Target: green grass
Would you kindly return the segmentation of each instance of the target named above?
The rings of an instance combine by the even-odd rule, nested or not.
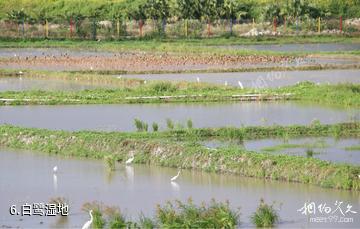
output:
[[[255,213],[252,215],[251,219],[254,225],[256,225],[256,227],[266,228],[270,228],[274,226],[275,224],[279,222],[279,218],[278,214],[274,208],[274,207],[275,206],[266,204],[262,199],[260,202],[260,204]]]
[[[233,95],[256,94],[261,94],[260,100],[273,99],[275,95],[282,95],[291,94],[290,98],[288,96],[281,99],[290,99],[322,104],[327,104],[351,107],[360,107],[360,84],[317,85],[309,82],[301,83],[297,85],[279,88],[253,89],[243,89],[232,87],[219,86],[200,83],[191,83],[181,82],[173,83],[153,82],[148,84],[142,84],[132,87],[124,87],[113,89],[98,89],[78,91],[43,91],[39,90],[27,91],[12,91],[0,92],[0,99],[11,99],[4,104],[14,105],[35,104],[110,104],[133,103],[147,103],[174,102],[209,102],[230,101],[239,100]],[[162,96],[172,96],[170,97],[160,97]]]
[[[144,228],[148,229],[157,228],[235,228],[239,223],[239,211],[232,211],[228,202],[218,202],[214,200],[207,204],[203,203],[199,205],[194,204],[190,198],[187,202],[182,202],[177,200],[173,202],[168,201],[163,205],[157,205],[156,210],[156,215],[152,218],[146,217],[141,213],[138,221],[130,220],[123,215],[118,208],[104,205],[97,202],[85,203],[83,208],[88,212],[91,208],[93,211],[94,220],[92,226],[94,228],[119,228]]]
[[[243,176],[315,184],[323,187],[356,190],[360,190],[360,181],[357,176],[360,172],[360,167],[355,165],[337,164],[316,159],[297,156],[279,155],[247,151],[238,147],[225,147],[212,151],[195,142],[202,136],[197,133],[207,134],[211,133],[231,137],[249,138],[253,137],[282,135],[289,130],[288,136],[292,136],[291,131],[301,135],[308,133],[323,134],[332,134],[336,129],[338,136],[352,134],[359,136],[359,123],[352,123],[348,124],[280,127],[276,126],[270,127],[254,127],[234,129],[230,132],[223,128],[213,130],[207,129],[187,129],[148,133],[128,133],[84,131],[77,132],[55,131],[40,129],[14,127],[6,125],[0,127],[0,145],[8,148],[32,150],[47,153],[51,155],[60,155],[70,157],[81,157],[101,159],[112,154],[116,161],[123,163],[127,158],[129,151],[134,151],[134,163],[144,163],[152,165],[190,169],[197,169],[212,172],[237,174]]]
[[[41,48],[50,47],[78,49],[88,49],[112,51],[138,51],[159,52],[182,53],[194,53],[201,54],[206,53],[240,55],[258,54],[273,55],[279,54],[279,52],[240,50],[226,50],[212,46],[255,44],[282,44],[297,43],[301,44],[308,43],[359,43],[360,41],[359,37],[335,36],[324,36],[295,36],[265,37],[232,37],[226,38],[222,37],[218,38],[196,39],[153,39],[149,40],[135,39],[116,41],[102,41],[104,42],[90,41],[60,40],[36,40],[32,41],[19,39],[20,40],[0,40],[0,48],[22,48],[41,47]],[[286,55],[290,53],[282,53]]]
[[[345,147],[345,150],[350,151],[360,151],[360,145],[352,145],[354,146]]]
[[[156,213],[156,217],[158,220],[161,228],[234,228],[238,225],[239,217],[239,213],[235,212],[231,210],[228,203],[219,203],[213,200],[209,205],[205,205],[204,203],[200,206],[195,205],[190,199],[187,203],[183,203],[179,201],[175,203],[168,202],[163,206],[158,206]]]
[[[322,142],[316,142],[314,143],[294,144],[284,143],[286,144],[281,144],[273,146],[265,147],[261,149],[262,151],[273,152],[279,151],[287,149],[300,148],[325,148],[329,147],[326,143]]]

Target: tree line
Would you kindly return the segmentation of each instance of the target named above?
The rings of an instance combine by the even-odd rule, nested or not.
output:
[[[286,17],[290,20],[295,18],[304,19],[323,17],[337,17],[342,16],[346,18],[360,17],[360,0],[248,0],[10,0],[12,1],[0,0],[0,19],[21,22],[25,20],[29,22],[68,20],[80,20],[86,18],[94,18],[100,20],[129,19],[141,20],[152,19],[193,19],[202,20],[210,22],[219,19],[230,19],[243,20],[270,21],[276,18],[281,23],[282,19]]]

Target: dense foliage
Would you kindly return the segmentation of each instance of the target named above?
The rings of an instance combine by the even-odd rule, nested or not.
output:
[[[68,20],[72,18],[80,20],[86,17],[94,17],[103,20],[112,20],[118,18],[145,19],[168,19],[172,18],[193,19],[210,20],[221,19],[250,19],[254,18],[258,21],[267,20],[277,17],[281,21],[283,17],[287,16],[290,20],[298,17],[303,18],[315,18],[319,16],[326,17],[337,17],[341,15],[345,17],[360,17],[360,2],[357,0],[346,0],[342,1],[334,0],[282,0],[278,1],[272,0],[263,0],[259,1],[253,0],[153,0],[12,0],[12,1],[0,0],[0,18],[16,21],[20,21],[24,19],[28,21],[61,20]]]

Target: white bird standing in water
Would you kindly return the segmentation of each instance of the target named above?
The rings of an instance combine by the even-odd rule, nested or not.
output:
[[[200,82],[200,78],[198,76],[196,79],[198,83]]]
[[[134,155],[135,154],[131,153],[132,156],[124,163],[127,164],[127,165],[132,163],[134,159]]]
[[[55,174],[58,170],[58,167],[56,166],[53,167],[53,171]]]
[[[172,181],[174,181],[179,177],[181,170],[179,170],[176,176],[172,177],[171,180]]]
[[[228,82],[226,80],[224,84],[226,86],[228,86]]]
[[[238,80],[238,84],[242,90],[243,89],[244,89],[243,85],[240,80],[239,82]]]
[[[89,211],[90,216],[90,220],[85,223],[82,228],[83,229],[89,229],[93,221],[92,210]]]

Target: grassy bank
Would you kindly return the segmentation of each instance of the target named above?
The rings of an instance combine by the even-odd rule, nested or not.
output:
[[[85,157],[101,159],[110,155],[117,161],[122,163],[134,153],[135,158],[133,162],[171,167],[180,167],[186,169],[197,169],[211,172],[232,173],[244,176],[305,183],[319,185],[323,187],[356,190],[360,190],[360,180],[358,176],[360,172],[360,167],[346,164],[336,164],[312,158],[264,153],[258,153],[244,150],[238,147],[229,147],[212,150],[202,146],[191,138],[191,134],[181,138],[177,132],[143,133],[95,132],[88,131],[74,132],[56,131],[8,126],[0,126],[0,145],[6,147],[39,151],[54,155]],[[344,134],[348,132],[359,132],[359,124],[354,123],[350,124],[328,125],[313,127],[304,127],[298,126],[286,127],[301,134],[302,130],[315,131],[320,133],[337,131]],[[247,138],[252,136],[253,131],[243,129],[239,129],[240,136],[232,135],[235,131],[226,132],[222,135]],[[258,127],[259,136],[270,135],[271,132],[282,133],[275,129]]]
[[[241,55],[257,54],[274,55],[278,55],[280,52],[245,50],[238,50],[217,48],[213,46],[240,45],[271,44],[284,44],[297,43],[301,44],[312,43],[359,43],[360,41],[359,37],[337,36],[285,36],[273,37],[262,36],[260,37],[239,37],[221,38],[195,39],[153,39],[147,40],[141,39],[137,39],[114,41],[103,41],[99,42],[95,41],[58,40],[38,40],[6,39],[0,40],[0,48],[59,48],[82,49],[88,49],[120,52],[127,51],[165,52],[174,53],[195,53],[199,54],[206,53]],[[293,55],[300,52],[293,52],[291,53],[281,53],[284,55]],[[338,53],[348,53],[342,51]]]
[[[0,93],[0,99],[3,104],[13,105],[32,104],[110,104],[133,103],[148,103],[171,102],[211,102],[228,101],[251,100],[282,100],[289,99],[314,102],[319,103],[344,106],[351,106],[356,107],[360,106],[360,84],[317,85],[313,83],[306,82],[291,86],[279,88],[251,89],[243,89],[227,86],[218,86],[201,83],[192,83],[182,82],[174,83],[157,81],[146,84],[144,81],[135,81],[134,85],[127,86],[126,81],[119,83],[124,85],[123,87],[114,89],[100,89],[77,91],[18,91],[20,92],[9,91]]]

